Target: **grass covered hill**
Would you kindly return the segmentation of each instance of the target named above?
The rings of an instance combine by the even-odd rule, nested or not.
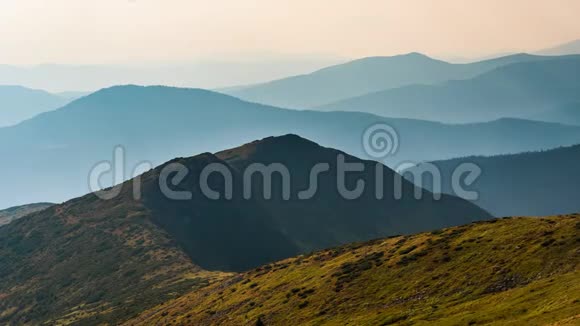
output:
[[[507,218],[477,223],[409,236],[400,236],[326,250],[266,265],[245,273],[240,274],[152,309],[126,324],[131,325],[397,325],[425,324],[458,325],[500,324],[505,325],[577,325],[580,321],[580,273],[578,266],[580,259],[580,214],[541,218]]]
[[[223,274],[207,272],[195,265],[164,231],[153,224],[145,207],[140,202],[126,201],[123,195],[118,200],[103,202],[91,194],[22,218],[0,228],[0,325],[76,324],[95,325],[127,319],[145,309],[168,300],[176,293],[183,293],[193,288],[206,285]]]

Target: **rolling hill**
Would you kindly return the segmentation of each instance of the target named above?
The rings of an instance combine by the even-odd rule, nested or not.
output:
[[[451,175],[456,167],[463,163],[467,162],[475,164],[481,168],[482,174],[468,189],[479,192],[479,200],[473,201],[496,216],[510,216],[523,214],[533,216],[570,213],[580,211],[580,191],[577,186],[580,182],[580,177],[578,173],[578,162],[580,162],[580,145],[546,151],[487,157],[468,157],[443,161],[431,162],[440,169],[442,176],[442,192],[450,194],[454,193],[451,184]],[[423,186],[429,189],[433,189],[430,179],[426,178]],[[417,167],[408,171],[417,171]],[[405,174],[410,180],[411,174]]]
[[[15,220],[16,220],[30,214],[31,214],[45,209],[55,204],[47,203],[36,203],[32,204],[14,207],[8,208],[9,209],[0,210],[0,226],[8,224]]]
[[[17,126],[0,129],[0,148],[4,165],[0,172],[0,208],[41,201],[61,202],[90,192],[86,182],[90,172],[99,161],[112,160],[114,148],[121,145],[124,150],[125,180],[132,177],[134,167],[145,161],[158,165],[175,157],[187,157],[199,152],[214,152],[267,136],[294,133],[312,140],[324,146],[335,148],[364,159],[370,158],[362,148],[363,134],[368,127],[378,123],[388,124],[396,130],[400,145],[398,151],[383,161],[395,169],[402,162],[431,161],[471,155],[493,155],[545,149],[580,143],[580,127],[512,119],[465,125],[452,125],[418,120],[385,118],[363,113],[301,111],[287,110],[245,102],[232,97],[204,90],[161,87],[120,86],[102,90],[77,100],[58,110],[42,114]],[[102,179],[104,185],[111,184],[110,175]]]
[[[467,79],[501,66],[517,62],[543,60],[548,58],[524,54],[517,54],[469,64],[453,64],[431,58],[418,53],[412,53],[389,57],[372,57],[364,58],[322,69],[309,74],[290,77],[261,84],[236,88],[229,91],[225,89],[226,93],[248,101],[282,107],[297,108],[311,108],[335,102],[341,100],[383,90],[417,84],[435,84],[458,79]]]
[[[148,311],[125,325],[380,325],[412,325],[416,324],[463,325],[497,324],[506,325],[576,325],[580,319],[580,286],[578,229],[580,225],[580,214],[568,216],[537,218],[515,218],[495,220],[415,235],[389,238],[335,248],[266,265],[245,273],[235,275],[221,282],[191,293]]]
[[[31,89],[18,86],[0,86],[0,127],[4,127],[16,124],[27,119],[29,119],[40,113],[56,109],[68,103],[68,99],[44,91]]]
[[[487,213],[471,203],[452,196],[445,196],[435,201],[432,195],[422,189],[423,199],[414,199],[415,187],[405,180],[402,184],[402,200],[395,200],[389,187],[396,176],[395,172],[381,165],[378,171],[375,163],[346,156],[347,162],[364,164],[366,170],[357,175],[369,183],[357,199],[347,199],[337,194],[338,170],[336,160],[343,153],[323,147],[294,135],[273,137],[215,154],[206,153],[187,158],[176,158],[121,185],[117,196],[108,200],[90,194],[27,216],[0,229],[0,324],[76,323],[90,325],[119,322],[176,296],[209,284],[227,276],[223,271],[242,271],[302,253],[347,243],[391,235],[435,229],[490,218]],[[270,200],[262,196],[261,183],[251,183],[252,198],[244,197],[246,167],[256,163],[269,164],[273,162],[285,164],[289,171],[292,196],[286,200],[279,194],[284,184],[279,178],[273,178],[273,196]],[[209,199],[203,192],[200,182],[201,171],[212,164],[219,164],[232,174],[232,198],[225,198],[226,186],[221,175],[212,175],[208,180],[209,187],[223,195],[218,199]],[[182,181],[166,183],[171,191],[191,191],[191,198],[183,200],[171,199],[160,185],[167,169],[179,164],[188,171]],[[296,195],[307,187],[311,180],[310,169],[318,163],[328,163],[330,171],[318,177],[318,191],[312,199],[301,199]],[[382,180],[387,187],[382,200],[375,197],[375,180]],[[348,174],[345,180],[349,187],[357,182],[356,174]]]
[[[580,84],[577,77],[577,71],[580,71],[580,56],[565,56],[552,59],[517,63],[501,67],[467,80],[450,81],[437,85],[415,85],[381,91],[344,100],[318,107],[318,109],[329,111],[335,110],[368,112],[384,116],[432,120],[457,123],[485,121],[506,117],[524,117],[552,109],[561,105],[580,100]]]

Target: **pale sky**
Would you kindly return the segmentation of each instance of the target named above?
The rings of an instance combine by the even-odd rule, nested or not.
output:
[[[183,62],[205,59],[234,60],[272,56],[286,57],[301,56],[351,58],[379,55],[390,55],[416,51],[435,56],[476,57],[499,53],[537,50],[580,38],[580,1],[575,0],[283,0],[5,0],[0,0],[0,64],[24,64],[57,63],[80,64],[169,62]]]

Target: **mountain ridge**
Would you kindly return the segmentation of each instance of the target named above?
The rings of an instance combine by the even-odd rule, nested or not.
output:
[[[359,96],[318,107],[322,110],[362,111],[386,116],[422,119],[458,123],[485,121],[508,116],[516,116],[523,117],[551,109],[566,102],[577,101],[580,87],[575,79],[574,72],[580,69],[580,54],[543,60],[515,63],[499,67],[470,79],[449,81],[438,85],[414,85],[380,91]]]
[[[364,159],[375,159],[366,153],[362,145],[365,130],[373,125],[385,124],[394,128],[401,143],[397,152],[382,161],[394,169],[407,160],[415,163],[476,154],[485,155],[551,148],[580,142],[580,128],[547,123],[518,123],[516,128],[507,124],[485,123],[474,125],[454,125],[419,120],[386,118],[364,113],[302,111],[282,109],[246,102],[226,95],[204,90],[194,90],[165,87],[119,86],[75,101],[61,109],[43,114],[16,126],[0,129],[0,148],[3,152],[4,169],[0,171],[0,178],[6,181],[0,187],[0,206],[10,206],[40,201],[60,202],[90,192],[85,181],[97,162],[110,161],[116,147],[124,152],[125,179],[132,177],[133,169],[144,161],[159,165],[175,157],[188,157],[196,153],[214,152],[267,136],[295,133],[321,144]],[[50,194],[36,186],[40,182],[52,185]],[[112,184],[112,177],[103,179],[105,185]]]
[[[301,109],[319,107],[342,100],[388,89],[418,84],[436,84],[451,80],[472,78],[479,74],[510,63],[550,59],[551,58],[525,54],[517,54],[466,64],[454,64],[432,58],[416,52],[407,54],[391,56],[380,56],[357,59],[344,63],[324,68],[308,74],[293,76],[256,85],[226,90],[224,92],[248,101],[267,104],[275,106]]]

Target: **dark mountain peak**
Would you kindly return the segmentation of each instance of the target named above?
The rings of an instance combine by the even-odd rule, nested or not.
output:
[[[243,160],[252,160],[257,158],[275,160],[288,155],[296,157],[295,155],[307,156],[307,154],[315,154],[316,151],[319,151],[324,148],[314,142],[294,134],[288,134],[280,136],[273,136],[251,142],[236,148],[226,150],[216,153],[217,157],[231,163],[232,162]]]
[[[255,141],[249,144],[253,144],[261,146],[281,146],[304,147],[320,147],[319,145],[312,141],[295,134],[287,134],[279,136],[273,136],[267,137],[261,140]]]

